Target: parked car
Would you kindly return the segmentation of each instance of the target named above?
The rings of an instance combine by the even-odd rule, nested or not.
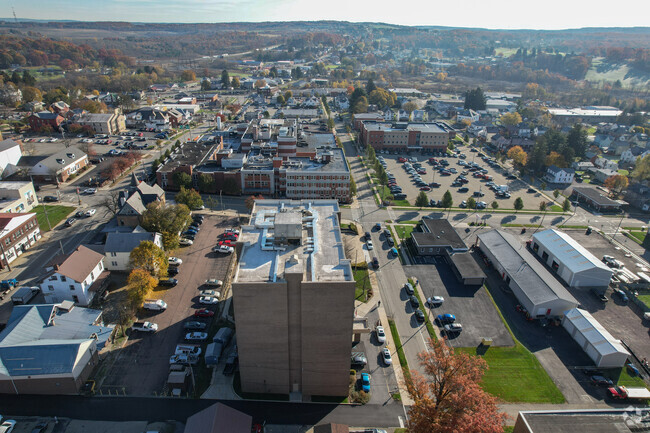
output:
[[[11,433],[14,429],[16,422],[15,420],[5,420],[0,426],[0,433]]]
[[[381,326],[377,326],[375,330],[376,335],[377,339],[378,342],[383,344],[386,340],[386,335],[383,327]]]
[[[229,240],[222,240],[224,241],[219,241],[217,245],[219,246],[223,246],[234,247],[234,245],[233,241]]]
[[[158,284],[161,286],[168,286],[173,287],[177,285],[179,281],[173,278],[162,278],[164,279],[160,279]]]
[[[415,317],[418,322],[424,322],[425,320],[425,316],[423,312],[423,311],[418,308],[419,309],[416,309],[414,313]]]
[[[614,386],[613,381],[603,376],[599,375],[593,375],[595,376],[591,376],[590,381],[591,379],[592,384],[599,386]]]
[[[215,290],[209,289],[207,290],[201,290],[200,292],[200,296],[207,296],[219,298],[220,296],[220,292]]]
[[[155,323],[149,322],[136,322],[131,326],[131,330],[134,331],[145,332],[149,332],[153,333],[157,331],[159,326]]]
[[[182,246],[189,246],[193,245],[193,240],[192,240],[185,238],[181,238],[179,241],[179,245]]]
[[[169,266],[167,272],[168,276],[174,276],[178,274],[179,272],[179,267]]]
[[[462,325],[458,323],[450,323],[452,324],[448,324],[444,325],[444,329],[446,333],[458,333],[462,331]]]
[[[53,196],[49,195],[48,196],[44,196],[43,199],[44,202],[58,202],[59,200],[57,196]]]
[[[415,308],[419,308],[420,304],[418,298],[414,295],[413,295],[409,297],[410,304]]]
[[[97,191],[97,189],[95,188],[87,188],[83,190],[83,194],[91,195],[96,193]]]
[[[208,305],[215,305],[219,303],[219,299],[217,297],[211,296],[201,296],[199,300],[200,305],[201,304]]]
[[[428,297],[426,303],[431,307],[441,306],[444,301],[444,297],[440,296],[434,296],[432,297]]]
[[[370,382],[371,378],[370,374],[366,373],[362,373],[361,376],[361,382],[362,390],[367,393],[371,392],[370,391]]]
[[[204,284],[211,287],[221,287],[223,283],[221,280],[215,279],[207,279]]]
[[[174,256],[168,258],[168,262],[170,265],[174,265],[177,266],[182,264],[182,260],[176,257],[172,257]]]
[[[382,348],[382,359],[385,365],[391,365],[392,363],[392,357],[389,349],[388,348],[384,348],[383,350]]]
[[[229,254],[234,252],[234,248],[230,246],[226,245],[218,245],[214,247],[213,246],[212,251],[215,252],[225,254]]]
[[[617,295],[620,299],[622,302],[627,303],[629,300],[628,296],[626,294],[623,290],[619,289],[614,289],[613,293]]]
[[[194,312],[194,317],[213,317],[215,313],[212,311],[205,309],[199,309]]]
[[[378,269],[380,265],[378,260],[377,257],[373,257],[372,262],[372,264],[373,268]]]
[[[414,290],[413,286],[409,283],[405,283],[404,285],[404,289],[408,295],[414,295]]]
[[[199,321],[193,320],[191,320],[184,323],[184,328],[188,330],[203,330],[207,328],[207,323]]]
[[[351,366],[354,367],[359,367],[363,368],[367,364],[367,360],[366,356],[362,353],[356,353],[351,355]]]
[[[77,220],[74,218],[68,218],[65,223],[65,225],[69,227],[76,223]]]
[[[368,240],[366,243],[368,251],[369,250],[373,250],[373,245],[372,240]]]
[[[203,341],[207,339],[209,333],[203,332],[194,331],[194,332],[187,333],[185,336],[185,340],[190,341]]]
[[[84,215],[87,217],[92,217],[96,212],[96,210],[94,209],[88,209],[85,213]]]
[[[390,255],[394,257],[398,256],[398,250],[394,247],[390,249]]]
[[[436,317],[437,321],[442,324],[451,323],[455,322],[456,318],[453,314],[446,313],[448,314],[441,314]]]

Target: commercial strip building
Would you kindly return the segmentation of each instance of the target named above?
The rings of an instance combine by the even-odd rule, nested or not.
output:
[[[237,324],[237,338],[242,392],[293,394],[292,398],[306,398],[313,395],[341,396],[349,393],[349,374],[354,312],[354,291],[355,285],[350,262],[345,256],[339,224],[341,214],[336,200],[256,200],[249,225],[243,226],[237,245],[239,262],[232,284],[234,307]]]
[[[0,216],[0,270],[4,268],[32,246],[41,238],[40,229],[35,213],[2,213]]]
[[[67,181],[72,175],[78,172],[88,165],[89,161],[87,155],[76,147],[70,146],[38,162],[30,170],[30,174],[35,181],[39,181],[45,183],[57,183]]]
[[[626,202],[612,200],[606,196],[606,193],[596,188],[590,187],[573,187],[573,189],[571,197],[581,203],[583,203],[592,208],[598,211],[609,212],[615,212],[620,211],[621,207]]]
[[[113,113],[84,113],[74,117],[71,121],[71,123],[76,123],[82,126],[88,126],[96,133],[107,134],[114,135],[126,130],[125,116],[121,113],[119,109],[115,109]]]
[[[562,322],[563,326],[571,336],[599,368],[613,368],[624,367],[630,354],[620,341],[616,339],[588,312],[579,308],[575,308],[566,312]]]
[[[647,431],[647,419],[650,415],[650,410],[646,408],[629,407],[624,409],[595,409],[573,410],[529,411],[520,411],[516,420],[513,433],[572,433],[578,431],[593,433],[630,433]]]
[[[401,151],[431,151],[444,152],[446,151],[450,134],[454,130],[450,126],[442,122],[424,123],[414,123],[400,122],[388,123],[362,122],[359,136],[361,142],[365,145],[369,145],[378,150],[385,149]]]
[[[9,394],[78,394],[98,362],[98,354],[113,333],[114,326],[104,326],[101,311],[75,307],[72,302],[67,301],[62,303],[42,305],[20,305],[14,306],[6,327],[0,334],[0,393]]]
[[[548,109],[549,114],[553,117],[553,119],[559,122],[575,123],[576,122],[596,123],[603,122],[614,122],[622,114],[622,110],[609,106],[589,106],[587,107],[569,109],[557,108],[552,108]]]
[[[531,249],[541,258],[543,262],[556,272],[557,276],[569,286],[577,288],[605,288],[609,285],[613,272],[610,268],[567,234],[555,229],[548,229],[534,234],[531,243]]]
[[[491,230],[478,234],[479,249],[486,256],[488,263],[492,265],[521,304],[533,318],[554,317],[562,317],[565,312],[578,306],[578,302],[515,237],[509,233],[499,230]]]

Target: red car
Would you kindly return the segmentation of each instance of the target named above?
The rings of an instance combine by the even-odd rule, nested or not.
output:
[[[442,184],[435,182],[433,182],[428,185],[431,187],[440,187],[441,185]]]
[[[431,187],[427,186],[424,186],[420,188],[420,191],[431,191]]]
[[[227,246],[234,247],[235,245],[232,240],[228,239],[218,242],[218,246],[223,246],[223,245]]]
[[[399,157],[398,160],[399,162],[403,162],[402,163],[407,161],[407,159],[403,157]]]
[[[194,312],[194,317],[213,317],[215,313],[212,311],[205,309],[199,309]]]

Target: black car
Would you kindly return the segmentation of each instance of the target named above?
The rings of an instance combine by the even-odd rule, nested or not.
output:
[[[593,375],[590,379],[593,384],[599,386],[613,386],[613,381],[603,376],[597,375]]]
[[[528,188],[527,191],[529,193],[536,193],[536,190],[533,188]]]
[[[169,266],[167,272],[169,276],[174,276],[178,274],[179,272],[179,267],[173,266]]]
[[[207,328],[207,323],[205,322],[195,320],[191,320],[184,323],[184,328],[188,330],[203,330]]]
[[[173,287],[177,285],[178,283],[179,282],[175,279],[173,278],[159,279],[159,285],[162,286],[166,286]]]
[[[372,264],[375,269],[379,268],[379,263],[377,257],[373,257],[372,262]]]
[[[44,196],[43,199],[44,202],[58,202],[59,200],[57,196],[53,196],[49,195],[48,196]]]
[[[424,322],[425,320],[425,316],[423,312],[419,308],[417,309],[416,309],[414,313],[415,317],[418,322]]]
[[[366,231],[364,234],[365,239],[367,240],[371,240],[371,237],[370,232]]]
[[[414,295],[413,295],[411,296],[410,296],[409,300],[411,304],[414,308],[418,308],[420,306],[418,298]]]
[[[458,189],[458,192],[463,193],[465,193],[469,191],[470,190],[466,187],[462,187]]]

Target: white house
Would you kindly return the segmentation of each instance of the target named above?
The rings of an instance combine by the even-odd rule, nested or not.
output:
[[[464,120],[468,120],[471,122],[478,122],[480,119],[480,114],[475,111],[471,109],[466,109],[468,110],[462,109],[464,110],[459,110],[457,113],[457,120],[458,122],[462,122]]]
[[[573,182],[575,171],[569,168],[562,168],[552,165],[547,168],[545,178],[548,183],[555,184],[570,184]]]
[[[30,170],[30,174],[36,180],[55,183],[64,182],[71,176],[88,165],[88,159],[87,155],[76,147],[70,146],[36,163]]]
[[[128,271],[131,269],[129,260],[131,251],[138,246],[144,241],[150,241],[162,249],[162,234],[148,232],[138,226],[130,233],[124,233],[120,232],[107,234],[104,251],[105,255],[105,265],[107,270],[114,271]]]
[[[5,177],[13,173],[17,170],[17,166],[18,162],[22,156],[22,150],[20,144],[11,139],[0,141],[0,176]]]
[[[638,157],[642,158],[650,154],[650,150],[647,150],[640,147],[635,146],[626,150],[622,152],[620,162],[627,164],[635,164]]]
[[[84,246],[80,246],[71,253],[55,256],[46,266],[46,275],[40,285],[46,303],[59,303],[66,300],[71,301],[81,306],[89,305],[97,291],[101,289],[109,274],[104,267],[104,259],[103,255]]]
[[[593,162],[596,167],[603,169],[617,171],[619,167],[616,161],[611,160],[601,157],[597,157]]]

